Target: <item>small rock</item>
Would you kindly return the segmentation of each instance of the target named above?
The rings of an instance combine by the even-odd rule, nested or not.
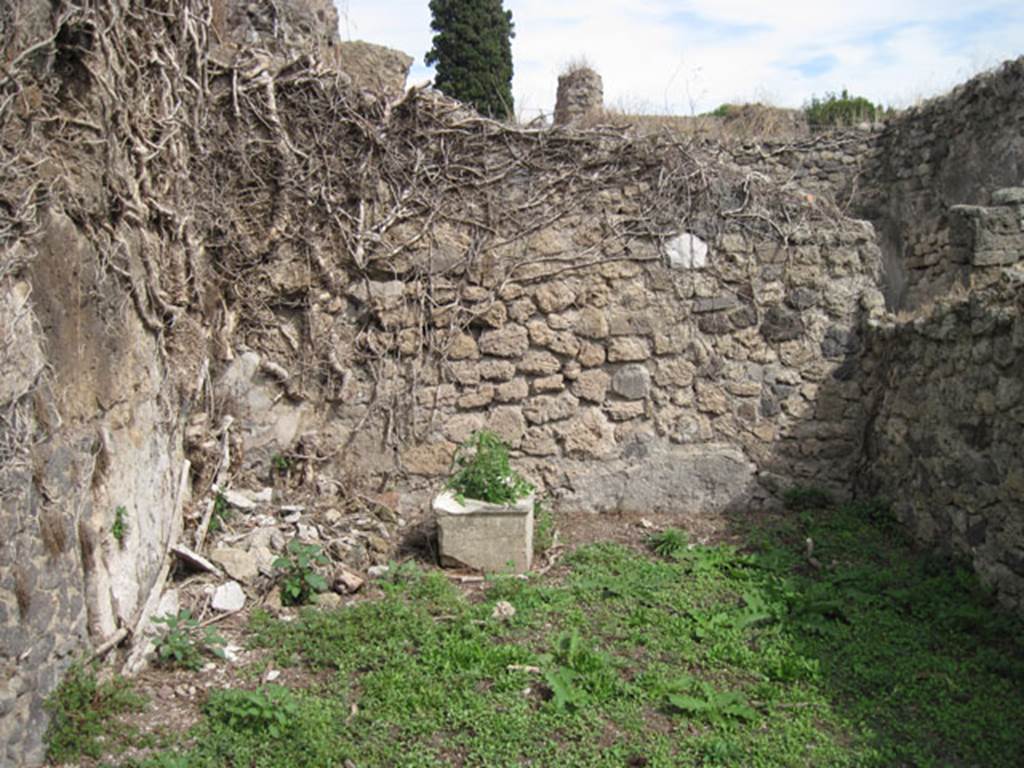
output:
[[[229,644],[222,647],[225,659],[230,662],[238,662],[243,649],[240,646]]]
[[[284,522],[290,524],[294,524],[298,522],[301,518],[301,512],[294,511],[283,515]]]
[[[273,489],[269,487],[264,487],[257,491],[245,489],[239,489],[238,492],[257,504],[271,504],[273,495]]]
[[[241,610],[244,606],[246,601],[246,597],[241,585],[236,581],[229,581],[217,587],[214,593],[211,605],[213,609],[222,612],[233,612]]]
[[[370,533],[364,533],[367,545],[372,552],[383,555],[389,554],[391,550],[391,546],[386,539],[378,535]]]
[[[329,508],[324,514],[324,521],[329,525],[335,525],[341,522],[343,517],[341,512],[334,508]]]
[[[320,534],[318,529],[316,526],[302,523],[297,523],[297,533],[299,538],[304,541],[320,541]]]
[[[250,552],[255,559],[259,572],[267,576],[271,576],[275,573],[274,563],[278,558],[268,547],[257,547],[250,549]]]
[[[242,511],[251,511],[257,508],[257,504],[246,495],[238,491],[230,490],[224,490],[220,493],[229,506]]]
[[[175,555],[192,568],[203,570],[214,574],[220,577],[221,573],[219,568],[207,559],[189,549],[183,545],[178,544],[171,549]]]
[[[280,586],[274,586],[264,599],[264,604],[269,610],[280,611],[283,607],[280,590]]]
[[[369,579],[378,579],[383,577],[389,573],[389,566],[385,565],[374,565],[369,568],[367,572]]]
[[[516,610],[512,604],[507,601],[502,600],[497,602],[494,607],[491,615],[492,619],[503,621],[507,621],[516,615]]]
[[[211,551],[210,559],[222,567],[231,578],[243,583],[252,583],[258,575],[258,568],[256,558],[251,554],[243,550],[231,547],[222,547]]]
[[[272,669],[267,671],[264,677],[265,682],[273,682],[277,680],[281,675],[281,671],[274,669]]]
[[[334,610],[339,608],[343,605],[341,596],[333,592],[327,592],[317,595],[316,605],[324,610]]]
[[[702,268],[707,264],[708,250],[708,244],[697,236],[689,233],[683,233],[665,243],[664,247],[665,263],[669,268],[681,270]]]
[[[362,577],[342,565],[335,574],[333,585],[333,589],[340,594],[348,594],[356,592],[364,585],[365,581]]]

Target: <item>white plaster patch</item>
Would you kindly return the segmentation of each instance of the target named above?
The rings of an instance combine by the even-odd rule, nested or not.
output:
[[[695,235],[688,233],[683,233],[665,243],[665,253],[666,265],[673,269],[699,269],[706,266],[709,249],[707,243]]]

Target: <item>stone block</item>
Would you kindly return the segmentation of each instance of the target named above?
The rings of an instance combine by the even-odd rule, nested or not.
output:
[[[559,392],[565,389],[564,377],[560,374],[555,374],[550,376],[534,379],[533,386],[534,391],[538,393]]]
[[[529,374],[546,376],[559,372],[561,368],[561,363],[558,358],[548,351],[540,350],[530,350],[517,364],[518,370]]]
[[[606,356],[605,348],[599,344],[588,342],[582,344],[577,360],[581,366],[591,368],[602,365],[605,362]]]
[[[469,414],[458,414],[449,419],[445,424],[442,430],[445,437],[452,442],[460,444],[464,442],[474,433],[482,429],[484,421],[483,416],[478,413],[473,413]]]
[[[569,455],[590,458],[605,458],[615,450],[615,437],[614,428],[599,408],[587,408],[579,415],[566,422],[560,430],[566,451]]]
[[[580,310],[574,325],[575,332],[580,336],[591,339],[603,339],[609,336],[609,323],[603,310],[588,306]]]
[[[491,403],[495,397],[495,386],[486,384],[473,391],[468,392],[458,399],[457,404],[459,408],[466,409],[470,409],[483,407]]]
[[[501,329],[486,331],[481,335],[479,342],[479,348],[482,353],[497,357],[510,358],[518,357],[524,354],[529,347],[529,337],[526,328],[520,325],[508,325]]]
[[[504,403],[517,402],[526,398],[529,393],[529,386],[525,378],[519,377],[498,385],[495,390],[495,401]]]
[[[520,408],[512,406],[500,406],[493,409],[488,416],[487,423],[487,429],[495,433],[512,448],[519,448],[527,426],[525,418]]]
[[[579,404],[578,399],[566,392],[559,395],[543,395],[532,398],[523,409],[526,419],[532,424],[541,424],[570,417],[575,411]]]
[[[242,583],[251,584],[259,574],[255,556],[246,551],[232,547],[222,547],[213,550],[210,555],[211,560],[222,567],[230,577]]]
[[[507,360],[484,360],[477,365],[477,369],[482,379],[497,381],[510,381],[514,376],[516,371],[514,364]]]
[[[665,263],[669,268],[681,270],[702,268],[706,266],[708,259],[708,244],[698,236],[688,233],[683,233],[667,241],[664,246]]]
[[[576,298],[576,291],[566,282],[553,282],[539,286],[534,295],[537,306],[545,313],[561,312],[571,306]]]
[[[608,362],[638,362],[646,360],[651,356],[650,346],[646,340],[635,337],[624,336],[613,339],[610,344],[608,352]]]
[[[496,505],[470,499],[460,503],[449,490],[435,498],[433,508],[438,523],[438,543],[442,565],[472,568],[487,572],[522,573],[529,571],[533,556],[534,494],[529,495],[509,506]]]
[[[462,333],[457,333],[451,340],[448,345],[447,354],[450,360],[476,360],[480,355],[476,340],[470,334]]]
[[[582,399],[599,403],[604,401],[612,378],[604,371],[597,368],[580,372],[573,387],[573,392]]]
[[[616,372],[612,380],[612,388],[615,393],[629,400],[640,400],[646,398],[650,390],[650,372],[643,366],[634,364],[625,366]]]

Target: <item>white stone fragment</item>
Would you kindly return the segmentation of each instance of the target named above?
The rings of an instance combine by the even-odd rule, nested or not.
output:
[[[229,581],[217,587],[214,593],[211,605],[214,610],[225,612],[234,612],[240,610],[244,607],[246,600],[245,594],[240,584],[235,581]]]
[[[258,505],[246,495],[240,492],[232,490],[224,490],[222,493],[224,499],[229,506],[242,511],[253,511]]]
[[[699,269],[706,266],[709,249],[707,243],[695,235],[688,233],[683,233],[664,243],[666,264],[671,269]]]

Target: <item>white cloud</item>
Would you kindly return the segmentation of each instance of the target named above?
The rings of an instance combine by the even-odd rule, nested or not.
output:
[[[775,3],[744,0],[634,0],[630,3],[606,0],[505,0],[517,27],[513,47],[517,109],[524,118],[552,110],[558,73],[568,60],[582,55],[592,63],[604,78],[606,104],[637,110],[684,113],[706,111],[725,101],[770,100],[782,106],[799,106],[812,95],[845,88],[874,100],[899,105],[942,92],[976,71],[1024,53],[1024,4],[1002,0],[982,0],[969,4],[947,0],[844,0],[795,0]],[[429,0],[336,0],[343,14],[342,35],[400,48],[416,57],[418,78],[430,77],[422,62],[431,40]]]

